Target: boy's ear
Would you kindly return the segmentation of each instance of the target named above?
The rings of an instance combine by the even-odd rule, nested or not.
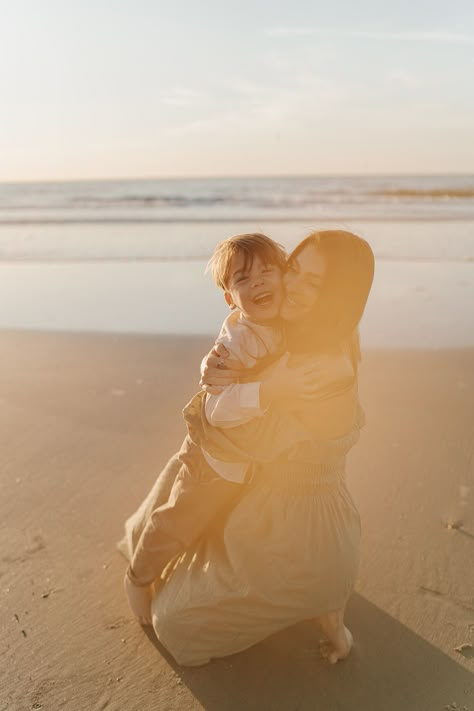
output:
[[[232,296],[231,296],[230,292],[226,291],[225,293],[224,291],[224,297],[227,304],[230,308],[231,310],[234,309],[235,309],[235,305],[233,302]]]

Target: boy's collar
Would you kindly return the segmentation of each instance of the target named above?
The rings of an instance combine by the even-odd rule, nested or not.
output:
[[[273,328],[281,324],[281,318],[278,316],[270,321],[264,322],[260,322],[253,320],[249,318],[239,311],[239,320],[243,322],[244,324],[249,325],[264,327]]]

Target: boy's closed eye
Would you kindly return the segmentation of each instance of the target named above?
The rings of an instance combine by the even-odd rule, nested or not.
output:
[[[273,273],[274,269],[275,268],[271,266],[267,266],[260,270],[262,274],[269,274]],[[243,274],[242,276],[238,277],[235,281],[235,283],[242,283],[248,280],[249,276],[248,274]]]

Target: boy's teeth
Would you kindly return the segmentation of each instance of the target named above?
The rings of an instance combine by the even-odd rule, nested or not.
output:
[[[270,292],[266,292],[264,293],[259,295],[254,298],[254,301],[260,301],[267,298],[271,297],[271,293]]]

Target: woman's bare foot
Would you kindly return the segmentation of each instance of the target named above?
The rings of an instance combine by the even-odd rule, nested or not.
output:
[[[344,610],[338,610],[321,616],[316,619],[327,639],[322,640],[320,644],[320,649],[322,656],[332,664],[334,664],[348,656],[353,645],[353,637],[349,630],[343,625],[344,614]]]
[[[129,606],[132,612],[141,625],[152,625],[151,612],[151,590],[150,586],[144,587],[140,587],[133,584],[127,575],[124,576],[124,588]]]
[[[341,660],[345,659],[349,654],[353,645],[353,638],[348,628],[344,627],[344,635],[335,643],[329,640],[322,640],[320,643],[320,651],[322,656],[329,661],[329,663],[334,664]]]

